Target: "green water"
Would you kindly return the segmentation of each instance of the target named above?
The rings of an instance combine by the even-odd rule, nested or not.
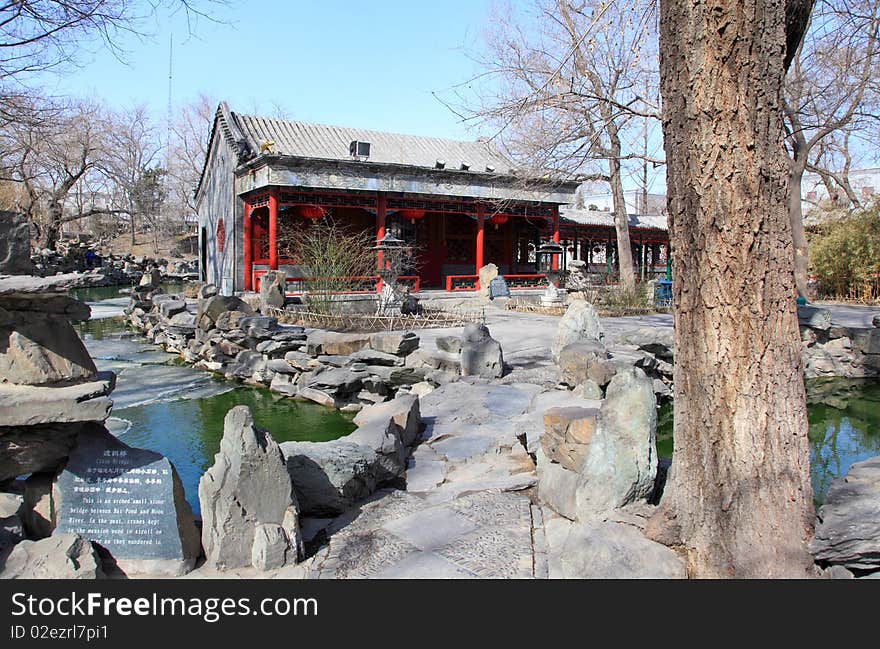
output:
[[[833,480],[846,474],[852,464],[880,454],[880,380],[833,379],[807,380],[808,409],[811,474],[815,502],[817,506],[824,502],[829,486]],[[659,457],[672,458],[673,442],[672,434],[673,426],[672,402],[666,402],[658,412],[657,447]]]
[[[201,475],[213,464],[223,433],[223,421],[228,411],[237,404],[250,407],[256,427],[268,430],[276,441],[327,441],[346,435],[354,430],[353,416],[309,402],[298,402],[265,389],[237,384],[185,365],[178,356],[166,353],[127,329],[123,317],[108,317],[81,323],[77,327],[99,370],[109,370],[117,373],[117,388],[111,396],[115,404],[107,423],[108,428],[128,445],[157,451],[168,457],[176,467],[184,486],[187,499],[195,512],[199,513],[198,484]],[[118,297],[118,287],[106,287],[115,292],[104,298],[104,304]]]
[[[174,464],[182,480],[188,500],[195,512],[199,513],[198,484],[201,475],[213,464],[223,433],[223,421],[229,410],[238,405],[247,405],[251,410],[256,426],[268,430],[277,442],[292,441],[329,441],[350,433],[355,429],[352,416],[314,404],[295,401],[259,388],[241,387],[213,396],[194,399],[180,399],[114,410],[112,416],[128,427],[118,437],[130,446],[154,450],[168,457]]]
[[[125,291],[130,290],[131,286],[125,286],[113,285],[115,286],[93,287],[88,287],[73,289],[68,292],[70,296],[85,302],[97,302],[110,299],[118,298],[128,294],[121,291]],[[184,289],[184,284],[175,282],[159,284],[164,293],[181,293]]]

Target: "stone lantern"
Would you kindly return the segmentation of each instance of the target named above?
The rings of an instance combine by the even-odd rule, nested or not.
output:
[[[395,237],[389,232],[370,249],[382,254],[382,263],[377,273],[382,281],[382,288],[380,293],[377,314],[382,315],[401,315],[404,298],[401,292],[397,281],[402,269],[402,265],[405,259],[410,255],[412,248],[404,241]]]

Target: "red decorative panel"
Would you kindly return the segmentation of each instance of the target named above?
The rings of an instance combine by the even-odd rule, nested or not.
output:
[[[218,223],[216,229],[216,233],[217,247],[219,252],[223,253],[225,249],[225,242],[226,236],[225,223],[223,218],[221,218]]]

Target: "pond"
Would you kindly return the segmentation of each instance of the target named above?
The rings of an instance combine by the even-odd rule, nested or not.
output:
[[[113,302],[119,301],[119,288],[107,286],[89,303],[104,316],[77,326],[99,370],[111,370],[117,373],[117,386],[112,396],[114,407],[106,425],[110,431],[131,446],[158,451],[172,461],[181,477],[188,501],[198,516],[198,480],[212,464],[222,437],[224,416],[235,405],[249,405],[257,426],[269,430],[276,441],[328,441],[354,431],[353,416],[307,402],[299,402],[258,387],[243,386],[187,366],[175,355],[168,353],[127,329],[123,317],[108,314]]]
[[[847,473],[852,464],[880,454],[880,381],[852,379],[832,378],[807,380],[808,409],[811,474],[815,502],[817,506],[823,503],[832,480]],[[659,458],[668,458],[672,456],[673,445],[672,432],[673,419],[671,402],[666,402],[660,409],[658,417],[657,446]]]

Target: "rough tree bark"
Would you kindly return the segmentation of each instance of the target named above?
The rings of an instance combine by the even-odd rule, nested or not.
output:
[[[661,0],[661,89],[664,105],[663,129],[668,170],[668,203],[672,244],[676,358],[674,376],[674,449],[672,470],[660,508],[646,530],[652,538],[686,551],[689,574],[696,577],[807,577],[813,563],[807,548],[814,518],[809,470],[806,405],[795,303],[792,236],[787,207],[789,167],[783,147],[783,126],[780,96],[786,40],[784,0]]]

